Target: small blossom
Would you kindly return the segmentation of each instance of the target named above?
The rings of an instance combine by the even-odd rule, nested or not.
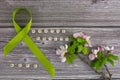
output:
[[[84,46],[87,47],[90,45],[87,43],[85,43]]]
[[[83,32],[79,32],[80,36],[81,37],[85,35]]]
[[[66,60],[65,53],[67,53],[67,51],[68,45],[65,44],[65,46],[61,46],[59,47],[61,48],[56,50],[56,55],[60,55],[61,62],[65,62]]]
[[[91,37],[89,36],[88,36],[84,39],[88,42],[89,42]]]
[[[95,59],[96,58],[95,54],[89,54],[89,56],[88,56],[91,61]]]
[[[92,37],[88,36],[86,38],[87,44],[88,42],[89,47],[93,47],[92,46],[90,38]]]
[[[97,50],[93,50],[93,54],[96,54],[100,51]]]
[[[104,51],[106,49],[102,48],[101,47],[101,51]]]
[[[64,46],[60,46],[61,52],[61,56],[64,56],[67,51],[68,45],[65,44],[65,48]]]
[[[81,35],[78,33],[74,33],[73,36],[75,38],[77,38]]]
[[[66,61],[66,57],[61,57],[61,62],[65,62]]]
[[[106,47],[103,48],[111,53],[113,53],[114,47],[113,46],[111,47],[106,46]]]
[[[84,37],[85,39],[86,35],[82,32],[77,32],[79,33],[74,33],[73,36],[75,38],[82,37],[83,38]]]
[[[95,60],[93,59],[97,58],[97,53],[100,51],[98,47],[97,49],[93,50],[92,49],[92,54],[91,54],[88,56],[90,60]]]
[[[99,51],[104,51],[105,49],[101,46],[97,48]]]
[[[88,37],[85,35],[80,36],[84,39],[86,39]]]
[[[61,55],[61,50],[59,49],[56,50],[56,55]]]
[[[107,46],[107,47],[104,48],[109,51],[111,50],[115,50],[114,49],[113,45],[111,48]]]
[[[94,54],[97,59],[97,53],[100,51],[99,48],[98,49],[92,50],[92,54]]]

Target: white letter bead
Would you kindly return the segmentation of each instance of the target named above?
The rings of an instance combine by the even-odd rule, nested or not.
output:
[[[21,68],[22,66],[22,64],[18,64],[18,67]]]
[[[34,68],[38,68],[38,64],[34,64],[33,66]]]
[[[26,68],[29,68],[30,66],[30,64],[26,64]]]
[[[54,37],[54,41],[57,41],[58,38],[56,37]]]
[[[60,33],[60,30],[58,29],[57,28],[56,33]]]
[[[40,40],[40,37],[36,37],[36,40]]]
[[[14,67],[14,64],[10,64],[10,67]]]
[[[66,30],[62,30],[62,33],[66,33]]]
[[[65,41],[69,41],[69,38],[67,37],[66,36]]]
[[[48,29],[44,29],[44,33],[48,33]]]
[[[54,30],[52,29],[49,31],[52,33],[54,33]]]
[[[60,41],[63,41],[63,37],[60,37]]]
[[[35,30],[33,28],[32,33],[35,33]]]
[[[46,41],[46,37],[42,37],[44,38],[41,40]]]
[[[40,29],[38,29],[38,33],[42,33],[42,30]]]
[[[49,37],[48,40],[51,41],[52,41],[52,37]]]

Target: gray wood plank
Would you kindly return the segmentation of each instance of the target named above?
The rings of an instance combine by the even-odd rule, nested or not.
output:
[[[78,59],[75,61],[73,65],[69,65],[65,63],[61,63],[59,58],[57,57],[55,53],[55,49],[62,45],[66,43],[66,41],[53,41],[55,40],[50,41],[36,40],[36,37],[40,36],[41,37],[47,37],[51,36],[58,37],[68,37],[66,36],[73,34],[71,33],[82,31],[86,33],[87,34],[91,35],[93,43],[93,45],[97,45],[99,44],[106,45],[115,46],[115,53],[116,55],[120,55],[119,52],[120,44],[119,46],[120,34],[120,28],[70,28],[64,28],[65,31],[66,29],[66,33],[62,33],[60,32],[59,34],[55,33],[50,33],[50,31],[51,29],[56,31],[57,30],[63,30],[63,28],[32,28],[31,30],[35,30],[35,33],[31,33],[31,31],[30,30],[30,34],[29,34],[45,54],[51,62],[55,65],[56,69],[56,74],[55,79],[98,79],[100,76],[93,71],[85,64]],[[16,33],[13,28],[1,28],[0,31],[0,53],[0,64],[1,62],[0,69],[1,69],[0,74],[0,78],[14,78],[12,77],[19,78],[21,77],[26,78],[35,78],[40,79],[38,78],[45,79],[50,79],[50,77],[47,73],[43,68],[39,62],[38,62],[34,56],[29,50],[23,43],[19,45],[5,58],[4,59],[2,48],[3,50],[3,47],[15,34]],[[120,66],[119,62],[116,62],[116,64],[114,68],[113,69],[110,65],[109,69],[113,74],[113,78],[120,78],[119,76],[120,72],[120,67],[118,66]],[[43,30],[47,29],[48,31],[48,33],[43,33],[45,32],[39,33],[36,31],[40,30],[45,31]],[[35,64],[35,63],[39,65],[40,66],[36,69],[33,68],[33,64]],[[15,64],[15,66],[14,68],[10,68],[9,64]],[[31,65],[30,68],[26,68],[25,66],[26,64],[30,64]],[[18,64],[23,64],[23,67],[21,68],[18,67]],[[41,43],[45,42],[44,43],[44,44]],[[24,60],[25,59],[27,60]]]
[[[91,0],[55,0],[49,1],[51,0],[33,0],[35,1],[29,0],[19,0],[21,1],[15,0],[0,0],[0,20],[1,23],[0,24],[1,27],[12,26],[11,15],[12,11],[17,7],[26,7],[30,9],[32,11],[33,15],[33,25],[36,26],[113,26],[120,26],[119,21],[120,21],[120,17],[119,15],[120,11],[119,7],[120,8],[119,4],[120,2],[119,0],[104,0],[106,1],[99,0],[98,3],[92,4]],[[21,23],[24,23],[24,18],[22,18],[21,21]]]

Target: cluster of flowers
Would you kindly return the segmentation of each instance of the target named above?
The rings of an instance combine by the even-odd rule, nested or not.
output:
[[[88,55],[90,56],[88,56],[91,61],[95,59],[96,57],[97,59],[97,53],[101,51],[104,52],[102,51],[106,51],[110,54],[113,53],[114,47],[113,46],[111,47],[107,46],[105,47],[99,46],[101,47],[97,47],[97,49],[92,50],[92,53]]]
[[[108,47],[110,46],[103,47],[99,46],[101,47],[97,47],[97,49],[93,49],[92,51],[88,56],[88,57],[91,61],[95,59],[96,57],[97,59],[97,53],[100,51],[108,51],[108,53],[113,53],[114,47]],[[61,62],[65,62],[66,60],[65,54],[67,53],[68,46],[66,43],[65,46],[60,46],[60,48],[56,50],[56,55],[60,56]],[[85,47],[92,47],[90,39],[92,37],[88,36],[82,32],[78,32],[80,33],[74,33],[73,36],[75,38],[81,37],[81,38],[85,39],[87,43],[84,44]]]
[[[83,45],[87,47],[89,47],[87,46],[92,47],[90,39],[92,37],[88,36],[82,32],[78,32],[80,33],[75,33],[74,32],[73,37],[76,38],[80,37],[86,40],[87,42],[87,43]]]

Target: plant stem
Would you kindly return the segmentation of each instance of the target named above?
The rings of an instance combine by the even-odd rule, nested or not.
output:
[[[97,71],[97,70],[90,66],[89,62],[84,59],[86,58],[84,58],[79,54],[78,53],[78,57],[84,62],[93,70],[97,73],[103,76],[105,80],[108,80],[108,78],[105,74],[105,73]]]
[[[109,70],[106,64],[104,66],[106,70],[109,75],[109,80],[113,79],[112,78],[112,75]]]

